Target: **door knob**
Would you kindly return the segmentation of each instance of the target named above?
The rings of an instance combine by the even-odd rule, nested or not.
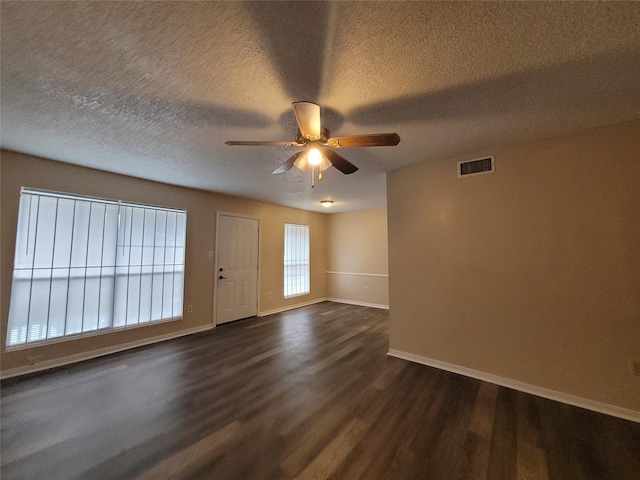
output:
[[[227,277],[222,276],[221,274],[219,277],[220,281],[222,279],[226,279]]]

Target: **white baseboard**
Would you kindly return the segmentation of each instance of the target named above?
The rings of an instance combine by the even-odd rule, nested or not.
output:
[[[17,376],[49,369],[66,365],[102,356],[139,347],[205,331],[212,329],[213,325],[207,325],[196,327],[178,332],[148,338],[108,347],[103,348],[50,360],[43,361],[32,365],[27,365],[5,370],[0,373],[0,379],[5,379]]]
[[[286,306],[275,309],[263,311],[258,314],[258,317],[262,317],[294,309],[312,305],[315,304],[320,303],[327,300],[327,298],[323,297],[321,298],[312,300],[305,302],[300,303]]]
[[[388,355],[421,364],[473,378],[556,401],[613,416],[640,423],[640,412],[584,398],[507,378],[429,358],[389,348]]]
[[[331,298],[327,298],[326,300],[338,303],[350,304],[353,305],[369,307],[389,310],[389,305],[380,304],[350,300],[345,299]]]

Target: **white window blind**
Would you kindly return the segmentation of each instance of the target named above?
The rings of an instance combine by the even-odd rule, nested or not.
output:
[[[21,192],[10,308],[6,345],[11,346],[108,329],[142,324],[183,316],[183,302],[186,211],[23,188]]]
[[[309,228],[307,225],[285,224],[284,247],[284,298],[300,295],[308,294],[310,291],[310,265],[309,242]]]

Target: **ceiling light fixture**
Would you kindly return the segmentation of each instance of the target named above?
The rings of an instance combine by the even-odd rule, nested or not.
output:
[[[328,208],[332,206],[334,202],[330,199],[325,199],[320,202],[320,203],[323,207]]]
[[[326,158],[320,150],[320,149],[315,146],[308,146],[305,152],[300,152],[297,156],[294,162],[294,165],[301,170],[304,170],[307,166],[311,166],[311,187],[315,188],[315,180],[317,174],[317,180],[322,180],[323,177],[322,172],[331,166],[331,164]]]
[[[308,152],[308,160],[309,164],[314,165],[318,165],[320,164],[322,160],[322,156],[320,152],[317,148],[310,148]]]

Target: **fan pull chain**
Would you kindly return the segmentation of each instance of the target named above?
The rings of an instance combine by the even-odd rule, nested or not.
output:
[[[313,165],[311,166],[312,174],[312,178],[311,187],[314,188],[315,186],[315,165]],[[320,165],[319,168],[318,181],[322,180],[322,169]]]

